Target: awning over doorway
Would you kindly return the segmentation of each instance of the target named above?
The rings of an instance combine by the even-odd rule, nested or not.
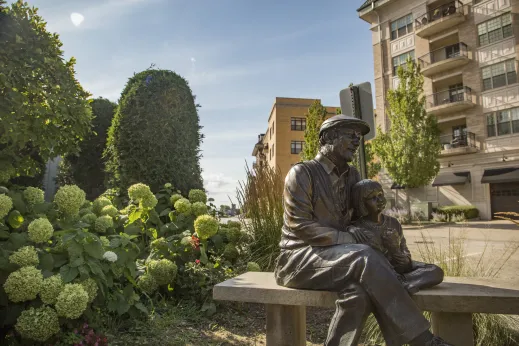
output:
[[[458,185],[462,185],[470,181],[471,176],[469,171],[463,171],[465,172],[443,173],[438,175],[435,179],[432,184],[432,186],[437,186]]]
[[[405,189],[405,186],[401,186],[395,183],[394,182],[391,186],[391,189]]]
[[[502,183],[515,182],[519,182],[519,167],[506,167],[508,168],[492,169],[486,169],[481,180],[481,183]]]

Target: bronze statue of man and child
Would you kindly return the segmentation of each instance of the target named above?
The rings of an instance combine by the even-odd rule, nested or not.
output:
[[[314,159],[296,164],[286,176],[284,191],[284,222],[280,244],[281,251],[276,264],[275,275],[278,285],[291,288],[332,291],[337,292],[336,310],[329,327],[325,346],[342,346],[357,345],[368,315],[373,313],[379,325],[387,345],[392,346],[407,344],[414,346],[452,346],[430,332],[430,324],[410,296],[421,289],[434,286],[442,282],[444,273],[438,266],[412,260],[400,223],[395,219],[382,213],[386,204],[382,187],[378,182],[366,179],[362,180],[356,168],[350,165],[362,137],[371,131],[369,126],[365,121],[342,113],[325,120],[320,128],[319,139],[320,147],[319,152]]]

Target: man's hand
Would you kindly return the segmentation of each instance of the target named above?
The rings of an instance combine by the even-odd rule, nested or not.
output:
[[[382,235],[382,239],[385,247],[389,249],[399,249],[400,247],[400,236],[396,230],[392,229],[386,229]]]
[[[348,230],[348,231],[353,237],[357,243],[364,244],[370,244],[372,236],[371,232],[369,232],[359,228],[353,227],[349,229]]]

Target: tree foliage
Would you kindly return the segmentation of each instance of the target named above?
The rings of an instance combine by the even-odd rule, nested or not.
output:
[[[53,157],[77,151],[79,142],[91,132],[91,110],[88,99],[89,95],[76,80],[74,70],[75,58],[65,61],[58,34],[49,33],[46,29],[46,23],[37,13],[37,9],[30,7],[20,0],[8,6],[0,6],[0,165],[0,183],[17,177],[34,176],[42,173],[43,163]]]
[[[92,112],[94,116],[93,125],[94,132],[85,140],[80,145],[80,150],[79,154],[68,154],[61,163],[60,172],[60,183],[71,184],[77,185],[86,192],[87,198],[94,199],[100,195],[104,190],[105,184],[105,167],[102,154],[106,146],[107,138],[107,133],[112,121],[117,104],[101,97],[93,100],[91,104]]]
[[[389,131],[385,133],[378,129],[379,135],[372,141],[375,154],[379,157],[383,165],[395,183],[411,188],[427,185],[438,174],[439,168],[438,158],[441,150],[439,136],[440,132],[435,115],[427,113],[425,109],[425,97],[423,93],[423,78],[419,66],[409,59],[404,68],[400,67],[398,71],[399,85],[396,89],[388,90],[387,97],[388,104],[387,113],[391,126]]]
[[[200,144],[203,137],[200,132],[199,118],[195,99],[186,80],[172,71],[155,69],[148,69],[137,74],[130,78],[122,93],[117,110],[108,133],[108,140],[105,155],[107,162],[106,170],[110,175],[109,185],[124,190],[134,183],[143,182],[156,191],[161,187],[164,181],[170,181],[175,188],[185,193],[192,189],[203,189],[200,164]]]
[[[319,148],[319,130],[321,125],[325,119],[327,115],[326,109],[319,100],[315,100],[309,108],[308,113],[306,117],[306,127],[304,133],[304,144],[303,149],[300,155],[303,161],[311,160],[315,157],[318,152]]]

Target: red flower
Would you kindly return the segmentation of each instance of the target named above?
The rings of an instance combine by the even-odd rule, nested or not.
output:
[[[196,264],[200,264],[200,260],[198,259],[196,259],[195,262]]]

